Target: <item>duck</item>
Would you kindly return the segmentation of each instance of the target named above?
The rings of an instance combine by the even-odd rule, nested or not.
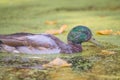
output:
[[[77,53],[82,52],[83,48],[82,50],[82,43],[85,42],[91,42],[98,46],[100,46],[100,44],[94,39],[91,31],[87,26],[79,25],[74,27],[70,30],[70,31],[67,36],[67,43],[65,43],[55,36],[50,34],[43,33],[37,34],[21,32],[19,33],[7,34],[3,35],[2,33],[0,36],[0,48],[2,52],[17,53],[34,54],[53,54],[66,53],[70,54],[73,53]]]

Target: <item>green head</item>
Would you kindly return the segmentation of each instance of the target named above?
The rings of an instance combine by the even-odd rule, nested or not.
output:
[[[69,33],[67,38],[69,42],[70,40],[71,42],[77,44],[82,44],[80,43],[85,42],[89,40],[90,38],[91,40],[92,35],[91,31],[88,27],[84,26],[78,26],[74,27]]]
[[[98,45],[99,45],[98,42],[97,43],[93,37],[92,39],[92,33],[90,29],[88,27],[79,25],[79,26],[74,27],[69,33],[67,37],[68,41],[73,43],[76,44],[82,44],[80,43],[85,42],[89,41]]]

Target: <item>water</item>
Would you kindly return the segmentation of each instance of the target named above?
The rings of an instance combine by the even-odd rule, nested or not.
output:
[[[0,80],[120,80],[120,74],[119,59],[117,59],[116,58],[118,58],[117,55],[109,56],[105,58],[106,57],[96,56],[88,57],[87,60],[78,56],[72,56],[72,58],[67,55],[68,56],[64,55],[57,54],[47,55],[31,55],[17,54],[1,53],[0,58]],[[48,63],[50,61],[56,58],[56,57],[60,57],[65,60],[72,63],[74,66],[69,67],[61,67],[43,68],[42,65]],[[88,68],[88,65],[92,65],[92,67],[90,68]],[[74,63],[74,61],[79,62],[78,64]],[[73,63],[71,62],[72,60],[73,62]],[[88,62],[91,61],[91,63]],[[114,58],[116,59],[115,61]],[[77,66],[74,65],[79,65]],[[75,57],[77,58],[74,58]]]

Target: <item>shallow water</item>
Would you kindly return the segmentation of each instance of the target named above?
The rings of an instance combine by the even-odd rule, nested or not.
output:
[[[120,74],[119,59],[114,60],[114,58],[118,58],[118,56],[116,55],[106,56],[108,57],[102,56],[93,56],[90,58],[88,59],[92,62],[92,66],[93,67],[89,68],[85,65],[91,65],[91,63],[85,62],[87,60],[81,59],[80,59],[78,64],[80,64],[83,66],[75,66],[74,61],[72,64],[76,67],[62,67],[44,68],[43,69],[42,64],[45,64],[54,59],[57,57],[60,57],[64,59],[69,62],[69,57],[70,59],[71,60],[76,61],[73,57],[71,58],[69,56],[63,55],[62,56],[57,54],[53,55],[29,55],[17,54],[1,53],[0,58],[0,80],[120,80]],[[78,55],[77,58],[79,59]]]

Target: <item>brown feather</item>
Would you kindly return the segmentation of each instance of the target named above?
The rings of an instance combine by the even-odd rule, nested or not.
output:
[[[30,35],[34,35],[36,34],[28,33],[17,33],[13,34],[5,35],[0,35],[0,41],[4,44],[6,45],[15,47],[20,46],[27,46],[38,47],[43,46],[41,47],[49,48],[50,46],[51,45],[47,44],[42,45],[44,44],[39,44],[33,41],[27,39],[26,36]]]

